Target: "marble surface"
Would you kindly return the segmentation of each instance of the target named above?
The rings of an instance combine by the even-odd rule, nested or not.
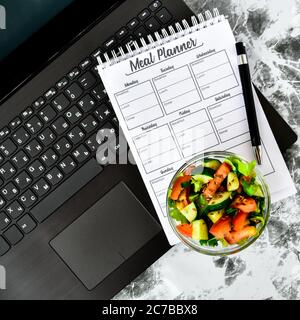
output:
[[[297,188],[297,195],[273,205],[269,223],[261,238],[243,252],[227,257],[216,258],[200,255],[191,251],[181,244],[175,246],[114,298],[117,299],[300,299],[300,151],[300,139],[284,156]],[[220,12],[227,15],[236,38],[250,44],[249,54],[253,79],[256,84],[282,115],[300,136],[300,0],[229,0],[209,1],[185,0],[195,13],[218,7]]]

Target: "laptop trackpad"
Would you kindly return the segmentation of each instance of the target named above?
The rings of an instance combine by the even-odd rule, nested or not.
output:
[[[122,181],[116,186],[50,242],[51,246],[89,290],[95,288],[99,283],[159,232],[161,227]]]

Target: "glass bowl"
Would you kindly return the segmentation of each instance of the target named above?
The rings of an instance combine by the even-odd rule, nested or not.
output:
[[[263,231],[268,221],[270,212],[270,196],[269,189],[267,185],[261,172],[255,167],[256,176],[256,180],[261,186],[265,199],[265,207],[263,213],[264,220],[264,224],[260,223],[256,225],[257,231],[257,235],[246,240],[242,240],[242,244],[236,244],[230,245],[223,247],[218,240],[218,246],[212,247],[205,245],[200,245],[199,241],[197,241],[183,235],[177,231],[176,226],[181,223],[171,217],[169,213],[170,207],[169,209],[168,193],[166,202],[167,214],[169,222],[173,230],[179,239],[186,245],[190,248],[200,253],[208,255],[219,256],[234,254],[243,250],[249,246],[253,243],[259,238]],[[244,161],[248,162],[249,161],[239,155],[230,152],[222,151],[210,151],[212,152],[203,153],[199,156],[193,158],[180,167],[172,179],[169,186],[168,191],[172,186],[179,174],[183,172],[191,166],[198,166],[203,164],[205,158],[211,158],[220,160],[222,162],[225,158],[229,156],[233,156],[238,158]]]

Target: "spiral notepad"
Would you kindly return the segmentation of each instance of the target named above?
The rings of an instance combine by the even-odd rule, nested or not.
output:
[[[118,143],[109,143],[107,147],[113,151],[118,149],[121,163],[127,161],[126,147],[122,152],[121,143],[127,141],[170,243],[173,244],[178,242],[169,225],[166,215],[166,198],[168,186],[173,175],[182,164],[194,156],[209,150],[228,150],[242,155],[250,160],[253,158],[249,132],[239,75],[235,45],[235,40],[227,19],[214,8],[213,13],[206,11],[204,15],[193,16],[190,20],[184,20],[147,37],[98,58],[98,70],[118,119],[126,140],[120,136]],[[274,202],[296,192],[295,188],[256,95],[255,97],[263,147],[263,164],[260,169],[265,174]],[[98,160],[105,159],[98,151]],[[111,129],[111,123],[106,127]]]

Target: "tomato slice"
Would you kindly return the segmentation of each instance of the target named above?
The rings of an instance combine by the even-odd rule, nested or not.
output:
[[[257,207],[256,201],[252,198],[248,197],[244,197],[240,195],[234,199],[234,200],[231,205],[232,208],[235,208],[240,210],[246,213],[250,213],[251,212],[256,211]]]
[[[231,217],[227,216],[223,216],[225,217],[221,217],[217,222],[216,221],[210,229],[209,232],[213,235],[218,239],[224,238],[231,230]]]
[[[170,199],[175,200],[177,200],[181,192],[184,188],[181,185],[181,183],[185,182],[190,181],[192,177],[189,175],[185,175],[177,178],[177,179],[174,183],[172,189],[171,196],[170,194]]]
[[[209,182],[203,193],[206,199],[211,199],[227,176],[232,169],[230,165],[227,163],[225,162],[224,161],[216,171],[214,175],[214,178],[211,180]]]
[[[192,224],[186,223],[185,224],[181,224],[176,226],[177,231],[182,234],[188,237],[192,237]]]
[[[254,226],[245,226],[244,228],[238,231],[233,231],[229,233],[225,236],[225,240],[230,244],[235,244],[242,240],[243,240],[256,235],[257,233],[256,227]]]
[[[242,229],[243,229],[246,224],[249,213],[248,212],[244,212],[240,210],[239,210],[235,216],[233,217],[232,221],[233,229],[234,231],[238,231]]]

